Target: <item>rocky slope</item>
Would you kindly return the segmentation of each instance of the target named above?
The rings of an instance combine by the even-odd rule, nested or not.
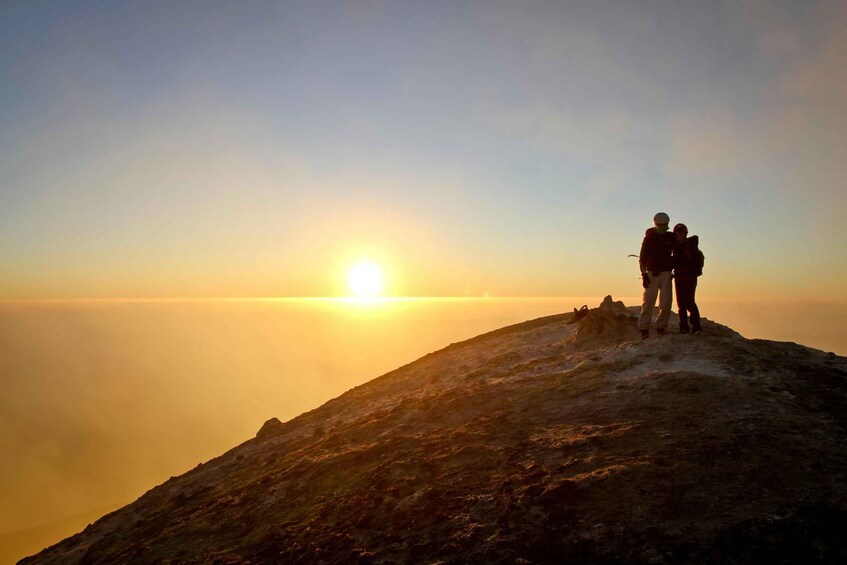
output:
[[[746,339],[725,327],[706,320],[702,337],[671,335],[638,340],[633,310],[608,300],[577,323],[569,324],[573,314],[553,316],[505,328],[443,349],[374,380],[288,422],[269,420],[252,440],[148,492],[139,499],[24,563],[438,563],[753,563],[847,562],[847,539],[839,526],[847,517],[847,359],[794,344]]]

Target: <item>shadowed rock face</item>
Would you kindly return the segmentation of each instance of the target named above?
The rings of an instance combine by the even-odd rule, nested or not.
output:
[[[576,324],[567,324],[573,314],[552,316],[502,329],[441,350],[361,386],[287,423],[269,420],[254,439],[154,489],[133,503],[25,562],[30,563],[202,562],[305,563],[469,563],[752,563],[846,562],[847,543],[839,526],[847,516],[847,359],[793,344],[748,339],[706,319],[701,337],[674,335],[638,340],[634,310],[608,299]]]

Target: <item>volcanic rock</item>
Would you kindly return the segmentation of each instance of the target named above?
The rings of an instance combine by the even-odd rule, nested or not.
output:
[[[254,438],[156,489],[23,563],[847,563],[847,540],[840,526],[847,517],[847,359],[795,344],[746,339],[730,329],[705,319],[703,336],[674,334],[638,340],[636,310],[609,299],[574,325],[567,325],[573,314],[555,315],[505,328],[447,347],[376,379],[284,424],[272,418]]]
[[[621,301],[614,301],[610,295],[607,295],[604,299],[600,305],[598,309],[602,311],[608,312],[614,314],[620,314],[629,315],[630,313],[625,304]]]
[[[281,432],[284,428],[284,426],[278,418],[274,417],[266,421],[257,433],[256,437],[260,439],[266,438]]]

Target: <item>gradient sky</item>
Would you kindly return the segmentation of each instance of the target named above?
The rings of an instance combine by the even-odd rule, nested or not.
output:
[[[459,2],[304,1],[300,2],[51,2],[27,0],[0,3],[0,298],[227,296],[314,296],[343,294],[344,267],[360,256],[382,262],[388,272],[388,293],[399,295],[634,295],[641,292],[636,263],[632,258],[654,213],[663,209],[699,236],[707,259],[700,290],[714,296],[846,298],[847,249],[847,10],[843,1],[821,2]]]

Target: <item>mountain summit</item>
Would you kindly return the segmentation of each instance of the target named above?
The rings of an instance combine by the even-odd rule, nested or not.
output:
[[[638,340],[636,310],[608,298],[573,324],[574,313],[556,315],[511,326],[452,345],[384,375],[284,424],[271,418],[253,439],[155,488],[132,503],[22,563],[625,563],[847,563],[847,540],[842,528],[847,512],[847,358],[790,343],[746,339],[730,329],[705,319],[703,336],[671,334]]]

